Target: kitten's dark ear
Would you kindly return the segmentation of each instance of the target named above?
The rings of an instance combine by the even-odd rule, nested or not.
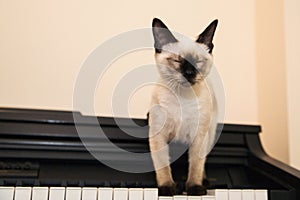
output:
[[[158,53],[160,53],[163,46],[169,43],[173,43],[178,41],[168,29],[166,25],[160,20],[156,18],[154,18],[152,22],[152,30],[154,38],[154,42],[155,51]]]
[[[196,41],[200,43],[202,43],[206,45],[208,47],[209,53],[212,53],[212,50],[214,46],[212,42],[213,38],[218,22],[218,20],[214,20],[205,30],[201,33]]]

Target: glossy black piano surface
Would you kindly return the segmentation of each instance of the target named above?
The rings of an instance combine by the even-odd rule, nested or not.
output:
[[[106,141],[96,137],[94,132],[99,125],[92,120],[96,117],[84,116],[77,112],[19,109],[0,108],[0,186],[95,186],[100,187],[104,186],[115,187],[156,187],[154,172],[140,173],[130,173],[118,171],[103,164],[93,157],[86,149],[79,137],[74,123],[73,114],[77,119],[77,125],[87,130],[85,139],[91,141],[91,145],[96,144],[93,148],[102,154],[102,159],[130,166],[152,166],[151,159],[147,158],[143,160],[129,160],[121,154],[117,153],[103,142]],[[218,142],[207,158],[206,169],[208,188],[267,189],[270,200],[286,199],[295,200],[300,199],[300,172],[270,157],[264,152],[259,138],[260,126],[225,124]],[[120,148],[131,152],[144,153],[149,152],[147,136],[148,128],[146,119],[133,119],[140,127],[131,127],[129,119],[117,119],[118,126],[113,118],[99,117],[97,119],[109,140]],[[172,164],[172,172],[178,184],[178,193],[183,192],[187,172],[187,155],[183,154],[177,161]],[[144,137],[134,137],[125,133],[123,129]]]

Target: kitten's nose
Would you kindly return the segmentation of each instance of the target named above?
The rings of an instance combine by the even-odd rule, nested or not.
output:
[[[196,74],[195,70],[189,69],[191,70],[185,70],[183,74],[184,77],[189,80],[190,79],[195,77],[196,75]]]
[[[187,70],[183,73],[187,76],[194,76],[195,74],[194,70]]]

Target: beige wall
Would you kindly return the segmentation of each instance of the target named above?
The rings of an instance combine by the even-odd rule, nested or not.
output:
[[[216,45],[215,50],[216,64],[222,76],[226,90],[227,121],[252,123],[257,121],[255,56],[254,29],[254,3],[250,1],[229,0],[225,2],[215,1],[184,1],[180,2],[166,1],[108,1],[104,4],[100,1],[31,1],[24,2],[3,1],[0,12],[0,21],[2,28],[0,40],[2,57],[0,61],[1,70],[0,85],[2,93],[0,104],[4,106],[13,106],[61,109],[72,109],[72,94],[74,82],[82,63],[93,49],[114,35],[137,28],[150,27],[153,17],[160,17],[174,30],[193,37],[200,33],[213,19],[220,18],[220,23],[215,40]],[[126,58],[121,62],[114,63],[115,69],[107,79],[106,87],[96,93],[95,102],[96,113],[103,115],[111,115],[110,104],[111,88],[114,84],[126,71],[137,65],[154,62],[153,53],[148,51],[143,54],[139,54]],[[131,112],[133,116],[143,117],[148,107],[148,97],[138,102],[139,108]],[[240,112],[245,106],[249,108],[247,112]],[[242,88],[240,83],[245,81]],[[233,9],[223,9],[225,7]]]
[[[296,0],[285,0],[284,8],[285,14],[285,35],[286,45],[285,43],[286,51],[286,63],[287,91],[288,113],[289,142],[290,163],[291,165],[300,169],[300,147],[299,143],[300,139],[300,101],[300,89],[299,78],[300,70],[299,61],[299,57],[300,37],[299,39],[300,31],[300,27],[299,23],[300,15],[300,2]]]
[[[270,155],[285,162],[289,162],[288,140],[287,109],[287,92],[285,51],[284,24],[284,19],[283,0],[274,1],[270,0],[256,0],[256,57],[257,79],[258,91],[257,95],[258,101],[258,119],[263,128],[262,140],[265,148]]]
[[[224,82],[226,98],[226,122],[257,124],[263,124],[263,143],[269,153],[282,161],[288,162],[289,156],[287,128],[288,124],[287,116],[291,117],[286,110],[293,110],[295,105],[291,103],[287,106],[290,99],[286,99],[289,76],[290,72],[286,73],[285,66],[285,59],[289,60],[289,55],[285,58],[284,24],[283,1],[263,3],[257,0],[197,1],[141,1],[136,0],[126,1],[70,1],[42,1],[38,0],[18,1],[0,0],[0,22],[1,26],[0,37],[0,92],[0,106],[57,109],[71,110],[74,84],[82,63],[93,49],[114,35],[137,28],[149,27],[153,17],[159,17],[164,20],[169,27],[185,35],[196,36],[212,20],[216,18],[220,20],[219,25],[215,38],[215,62]],[[110,103],[111,89],[119,79],[131,69],[145,63],[154,63],[152,51],[144,51],[130,54],[121,58],[112,65],[111,73],[106,77],[105,87],[98,86],[95,95],[95,112],[100,115],[111,115]],[[143,117],[147,111],[149,100],[149,90],[145,89],[135,95],[136,103],[130,106],[130,112],[133,117]],[[289,96],[294,95],[294,91],[288,91]],[[274,4],[274,8],[268,9],[270,4]],[[277,78],[281,80],[282,84],[278,83]],[[277,96],[277,91],[283,96]],[[290,142],[295,135],[290,136]]]
[[[299,158],[300,148],[299,144],[300,138],[299,118],[300,111],[299,80],[298,75],[300,71],[297,58],[299,51],[298,47],[300,44],[299,36],[300,32],[299,18],[300,3],[295,0],[284,0],[274,1],[268,0],[262,1],[256,0],[256,56],[257,78],[258,91],[257,95],[258,101],[258,120],[263,127],[262,141],[265,149],[272,156],[284,162],[289,163],[294,167],[300,169],[300,156]]]

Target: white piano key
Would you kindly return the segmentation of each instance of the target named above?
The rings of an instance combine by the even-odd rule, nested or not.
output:
[[[187,200],[187,196],[183,195],[175,195],[174,197],[173,195],[173,200]]]
[[[202,200],[202,196],[188,196],[187,199],[190,200]]]
[[[47,187],[33,187],[32,190],[32,200],[48,200],[48,198],[49,188]]]
[[[158,200],[158,189],[156,188],[145,188],[144,191],[144,200]]]
[[[160,196],[159,195],[158,200],[173,200],[173,197],[171,196]]]
[[[98,188],[98,200],[112,200],[113,198],[113,188],[107,188],[105,187],[101,188],[102,187]]]
[[[242,189],[242,199],[245,200],[255,200],[255,191],[253,190],[248,189],[244,189],[243,191]]]
[[[242,200],[242,191],[237,189],[230,189],[229,191],[228,189],[228,194],[229,200]]]
[[[50,187],[49,196],[49,200],[65,200],[65,187]]]
[[[228,194],[228,190],[226,189],[216,189],[212,190],[208,190],[208,195],[210,195],[215,196],[216,200],[229,200]]]
[[[113,193],[113,200],[127,200],[128,198],[128,188],[114,188]]]
[[[81,200],[82,191],[81,187],[67,187],[66,190],[66,200]]]
[[[14,192],[15,188],[13,187],[0,187],[0,199],[3,200],[13,200],[14,194]]]
[[[215,196],[209,195],[204,195],[203,197],[202,195],[202,200],[216,200]]]
[[[15,190],[15,195],[14,200],[31,200],[31,187],[16,187]]]
[[[93,188],[86,187],[82,188],[82,200],[97,200],[97,188]]]
[[[268,194],[267,190],[255,190],[255,200],[267,200],[268,198]]]
[[[128,190],[129,198],[127,199],[132,200],[143,200],[143,189],[141,188],[131,188]]]

